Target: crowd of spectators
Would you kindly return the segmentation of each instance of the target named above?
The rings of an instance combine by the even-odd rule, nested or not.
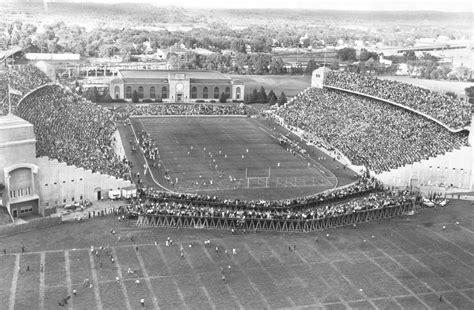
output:
[[[147,189],[142,189],[142,201],[149,199],[160,202],[168,202],[172,201],[180,203],[190,203],[196,205],[223,205],[233,209],[244,209],[260,211],[265,211],[270,209],[279,210],[299,210],[331,203],[336,203],[357,197],[367,195],[371,193],[380,192],[385,190],[382,184],[374,178],[363,175],[355,182],[347,186],[334,189],[319,193],[306,196],[289,199],[273,200],[252,200],[252,201],[237,199],[222,199],[215,196],[185,193],[164,192],[149,188]]]
[[[350,214],[361,211],[386,208],[414,202],[416,197],[407,192],[394,192],[383,190],[372,192],[366,192],[362,196],[353,196],[353,190],[363,183],[368,184],[375,181],[368,179],[344,190],[338,189],[330,193],[314,195],[314,197],[306,197],[300,200],[280,202],[276,201],[266,205],[261,202],[233,201],[219,199],[215,197],[209,197],[194,195],[167,193],[147,190],[142,196],[142,200],[128,206],[128,210],[134,212],[145,215],[164,215],[233,218],[241,220],[250,219],[280,219],[311,220]],[[302,208],[300,202],[314,199],[318,200],[320,204],[306,205]]]
[[[39,89],[23,99],[17,110],[17,115],[33,124],[37,142],[36,146],[37,156],[46,156],[68,164],[121,178],[129,178],[129,172],[128,161],[117,156],[111,146],[111,137],[116,128],[113,113],[79,97],[68,90],[58,85],[49,85]]]
[[[471,112],[470,103],[464,100],[416,86],[391,80],[383,80],[371,76],[359,75],[355,73],[347,72],[331,71],[328,75],[325,81],[325,85],[337,87],[366,94],[395,102],[426,114],[436,119],[451,128],[457,129],[462,128],[470,122],[471,118]]]
[[[452,133],[442,126],[420,115],[392,105],[383,103],[377,100],[336,90],[313,88],[296,96],[292,103],[275,111],[276,115],[282,118],[286,124],[296,127],[316,136],[337,149],[349,158],[353,164],[365,166],[377,173],[396,168],[445,153],[464,146],[468,144],[468,136],[467,132]]]
[[[12,94],[10,95],[11,100],[12,112],[14,112],[17,105],[23,95],[25,95],[30,91],[40,86],[51,82],[49,78],[40,70],[36,67],[31,65],[23,65],[21,66],[11,66],[4,73],[0,73],[0,96],[1,110],[3,114],[7,114],[9,109],[8,94],[8,84],[11,89],[22,92],[22,96]]]
[[[246,115],[246,108],[242,105],[226,105],[204,104],[150,104],[148,105],[128,105],[123,108],[119,108],[115,112],[118,118],[124,118],[132,116],[149,115],[226,115]]]

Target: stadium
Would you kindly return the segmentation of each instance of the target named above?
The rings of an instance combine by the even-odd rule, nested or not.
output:
[[[166,86],[167,103],[98,105],[85,99],[66,86],[51,81],[40,69],[30,65],[10,66],[0,81],[3,114],[0,118],[0,178],[3,256],[0,261],[0,296],[13,309],[49,309],[65,307],[81,309],[272,308],[402,308],[418,309],[439,307],[469,309],[474,305],[473,225],[470,199],[474,190],[473,109],[466,101],[403,83],[335,71],[323,67],[313,72],[311,85],[276,110],[257,111],[239,102],[200,103],[206,88],[229,89],[228,98],[238,99],[245,86],[229,79],[212,81],[215,72],[149,72]],[[110,82],[110,95],[117,99],[130,99],[132,90],[142,93],[141,98],[152,98],[158,84],[145,72],[126,72]],[[65,221],[57,212],[70,206],[82,211]],[[117,200],[100,211],[89,207]],[[198,77],[212,79],[199,89]],[[447,198],[457,201],[444,208]]]

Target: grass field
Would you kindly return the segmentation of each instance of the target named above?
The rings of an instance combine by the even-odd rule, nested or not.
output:
[[[263,86],[268,94],[269,90],[273,90],[278,97],[283,90],[287,97],[292,97],[296,95],[311,85],[311,75],[303,76],[281,75],[229,75],[234,79],[243,81],[245,88],[245,95],[250,94],[255,88],[259,91],[261,86]]]
[[[145,298],[145,309],[262,309],[286,308],[311,309],[474,309],[474,224],[471,205],[459,203],[443,209],[423,210],[413,217],[403,217],[309,234],[289,234],[263,233],[236,235],[226,231],[142,228],[131,226],[112,217],[98,218],[81,223],[69,223],[41,230],[0,238],[1,248],[7,250],[7,255],[0,254],[0,309],[143,309],[138,300]],[[116,262],[111,262],[102,250],[98,257],[89,252],[90,245],[97,247],[109,245]],[[57,304],[64,298],[70,296],[73,289],[77,289],[77,296],[72,296],[65,308]],[[169,248],[163,244],[167,237],[173,238],[174,246]],[[93,288],[83,287],[85,277],[93,281]],[[237,255],[226,255],[223,250],[237,249]],[[227,283],[222,283],[220,267],[223,267]],[[203,240],[211,239],[211,247],[203,247]],[[181,258],[178,251],[183,245],[185,256]],[[25,246],[26,252],[21,254],[21,246]],[[128,267],[136,274],[127,274]],[[112,227],[116,232],[115,236],[110,233]],[[296,247],[290,252],[288,246]],[[438,301],[441,294],[444,301]]]
[[[211,117],[154,117],[150,118],[136,118],[131,121],[136,133],[144,129],[150,134],[154,143],[158,146],[164,167],[151,169],[156,179],[162,178],[166,169],[174,185],[164,180],[158,181],[165,186],[178,192],[197,192],[242,199],[280,199],[311,194],[343,184],[339,182],[337,176],[317,160],[299,155],[294,156],[278,143],[275,137],[277,133],[256,119],[247,118]],[[140,156],[136,153],[126,157],[133,158]],[[126,136],[123,141],[129,141]],[[137,167],[144,166],[139,163]]]

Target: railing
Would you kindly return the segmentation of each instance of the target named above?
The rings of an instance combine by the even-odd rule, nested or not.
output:
[[[249,218],[245,219],[222,217],[163,215],[140,215],[136,223],[137,226],[158,227],[184,228],[199,229],[223,229],[227,230],[234,229],[244,229],[250,231],[302,232],[303,233],[359,223],[389,218],[401,215],[409,211],[413,210],[414,206],[411,202],[396,206],[355,212],[354,213],[317,219],[300,220],[296,219],[271,219]]]

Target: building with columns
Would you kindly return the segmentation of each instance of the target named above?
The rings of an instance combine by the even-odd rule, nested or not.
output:
[[[119,70],[117,77],[110,82],[110,94],[113,99],[123,99],[131,101],[133,92],[136,91],[140,100],[145,99],[161,99],[165,102],[194,102],[198,100],[208,101],[213,100],[218,101],[223,92],[229,100],[244,101],[244,85],[241,81],[233,79],[223,74],[216,71],[169,70]]]

